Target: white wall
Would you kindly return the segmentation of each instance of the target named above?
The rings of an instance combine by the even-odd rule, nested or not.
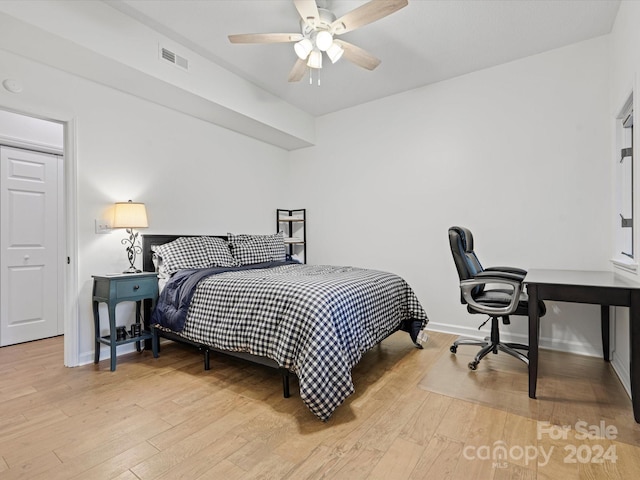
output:
[[[38,146],[45,151],[51,151],[62,152],[64,135],[62,124],[43,120],[18,114],[0,109],[0,141],[5,142],[11,145],[22,147],[26,144]]]
[[[611,79],[610,102],[610,111],[612,120],[618,114],[625,101],[633,90],[634,96],[635,125],[634,129],[634,145],[640,145],[640,129],[637,124],[640,110],[640,80],[638,76],[640,71],[640,2],[625,1],[621,4],[611,36],[611,48],[610,71]],[[612,359],[613,365],[630,393],[629,370],[630,353],[629,344],[629,322],[628,309],[617,307],[615,312]],[[634,173],[635,177],[634,186],[634,212],[640,212],[640,180],[637,167],[638,158],[637,153],[634,157]],[[635,252],[640,247],[638,222],[634,220]],[[612,151],[609,158],[612,163],[617,161],[619,152]],[[638,274],[626,274],[631,278],[638,282]],[[618,215],[614,210],[611,215]]]
[[[459,301],[458,281],[448,245],[447,230],[450,225],[465,225],[475,233],[477,252],[485,266],[510,265],[526,268],[609,269],[611,242],[608,230],[611,207],[610,126],[607,65],[608,37],[602,37],[376,101],[319,118],[317,125],[317,146],[291,152],[293,203],[308,208],[308,256],[311,263],[350,264],[393,271],[407,278],[425,307],[433,329],[476,335],[481,318],[469,315]],[[541,344],[594,355],[601,354],[599,308],[595,306],[553,303],[542,324]],[[522,318],[508,329],[526,340],[526,320]]]
[[[123,91],[134,93],[138,96],[192,115],[284,148],[295,148],[313,144],[314,118],[306,113],[175,42],[103,2],[98,1],[34,0],[27,2],[20,0],[3,0],[0,4],[0,45],[7,51]],[[159,59],[159,44],[189,59],[189,72],[184,71]]]
[[[0,79],[15,78],[23,82],[23,93],[13,95],[0,87],[0,108],[63,121],[73,120],[76,129],[72,148],[77,158],[77,239],[79,259],[68,268],[77,268],[78,276],[77,306],[79,318],[80,363],[92,361],[93,335],[91,304],[91,274],[123,271],[128,264],[124,248],[119,241],[125,236],[123,230],[107,235],[95,235],[94,219],[100,218],[114,202],[131,199],[146,203],[150,226],[147,233],[186,233],[223,234],[228,231],[273,233],[275,209],[284,205],[288,152],[214,125],[0,50]],[[120,323],[131,322],[132,308],[123,303]],[[75,188],[67,183],[66,190]]]

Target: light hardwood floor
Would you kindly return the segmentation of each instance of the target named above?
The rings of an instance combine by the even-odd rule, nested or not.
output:
[[[174,344],[164,345],[159,359],[153,359],[149,352],[120,356],[116,372],[109,372],[109,360],[77,368],[63,368],[63,338],[59,337],[0,349],[0,479],[12,479],[263,479],[485,479],[633,479],[640,475],[640,428],[633,422],[628,399],[616,399],[629,404],[628,413],[609,415],[607,395],[595,395],[592,403],[607,424],[625,422],[625,437],[578,440],[576,431],[555,429],[540,436],[536,419],[423,390],[417,385],[441,355],[447,355],[452,336],[433,332],[423,351],[414,349],[405,333],[397,333],[369,352],[353,372],[356,391],[325,424],[317,419],[304,407],[297,394],[297,382],[292,380],[292,398],[282,398],[280,377],[272,370],[221,356],[212,357],[212,369],[205,373],[199,353]],[[492,459],[501,446],[507,456]],[[570,402],[563,406],[570,412],[574,406]],[[583,357],[571,356],[573,361],[580,362]]]

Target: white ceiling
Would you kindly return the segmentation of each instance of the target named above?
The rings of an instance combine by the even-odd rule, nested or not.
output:
[[[299,32],[299,16],[291,0],[105,0],[108,4],[148,25],[166,36],[305,111],[313,115],[321,115],[418,87],[609,33],[620,4],[620,0],[409,0],[409,5],[389,16],[339,37],[363,48],[383,61],[374,71],[364,70],[343,59],[332,65],[326,58],[320,74],[321,86],[311,85],[307,76],[299,83],[287,83],[287,76],[297,58],[291,44],[247,45],[230,43],[226,35],[240,33],[280,33]],[[328,6],[338,17],[365,3],[365,0],[328,0]]]

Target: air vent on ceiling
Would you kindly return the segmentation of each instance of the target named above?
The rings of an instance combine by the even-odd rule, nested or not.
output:
[[[160,46],[160,57],[164,60],[173,64],[185,70],[188,70],[188,60],[172,51],[164,47]]]

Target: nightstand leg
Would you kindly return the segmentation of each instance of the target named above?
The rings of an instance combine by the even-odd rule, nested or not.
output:
[[[136,301],[136,311],[135,322],[137,323],[141,323],[141,305],[142,301]],[[142,352],[141,345],[141,341],[136,341],[138,342],[135,342],[137,352],[139,353]]]
[[[93,304],[94,328],[95,347],[94,356],[94,363],[97,364],[99,363],[100,355],[100,343],[98,339],[100,335],[99,320],[99,312],[98,308],[99,302],[94,301]]]
[[[116,310],[115,305],[110,304],[108,309],[109,313],[110,335],[110,356],[111,354],[110,363],[110,367],[111,371],[116,371],[116,354],[117,350],[116,339],[115,311]]]

